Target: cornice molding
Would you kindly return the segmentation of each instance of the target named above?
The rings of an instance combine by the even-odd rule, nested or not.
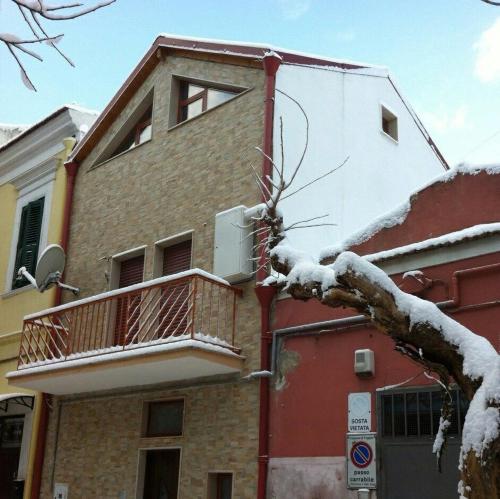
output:
[[[66,137],[71,136],[77,132],[77,126],[72,119],[69,113],[65,112],[40,128],[8,149],[0,153],[0,185],[10,182],[22,185],[31,177],[36,177],[47,172],[49,162],[53,162],[52,169],[56,169],[56,155],[65,149],[62,140]],[[33,175],[30,170],[34,170]]]

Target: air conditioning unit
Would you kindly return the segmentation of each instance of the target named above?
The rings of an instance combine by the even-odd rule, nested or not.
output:
[[[216,214],[215,219],[215,238],[213,273],[218,276],[232,283],[251,278],[253,270],[252,254],[253,238],[252,236],[253,226],[245,215],[248,207],[241,205]]]
[[[354,362],[354,371],[358,376],[363,377],[369,377],[375,375],[374,352],[369,349],[360,349],[355,351]]]

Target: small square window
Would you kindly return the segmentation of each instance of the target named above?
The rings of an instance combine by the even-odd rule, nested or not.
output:
[[[151,437],[176,436],[182,436],[183,426],[184,400],[175,400],[152,402],[148,403],[148,410],[145,437]]]
[[[396,116],[384,106],[381,106],[381,118],[382,122],[381,125],[383,132],[389,136],[396,141],[398,141],[398,120]]]
[[[225,472],[226,473],[209,473],[208,478],[208,499],[232,499],[233,478],[233,474]]]

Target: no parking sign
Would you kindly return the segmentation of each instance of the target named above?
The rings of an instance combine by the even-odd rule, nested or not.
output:
[[[347,433],[347,450],[346,454],[347,460],[347,487],[353,489],[365,488],[376,489],[376,433]]]

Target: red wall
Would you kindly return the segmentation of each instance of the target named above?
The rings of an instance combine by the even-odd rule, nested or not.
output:
[[[345,434],[347,430],[347,397],[350,392],[372,391],[372,430],[376,431],[376,388],[398,383],[422,371],[421,367],[413,363],[395,351],[393,341],[367,324],[359,326],[304,336],[287,337],[283,344],[285,350],[296,352],[300,357],[298,365],[287,373],[285,388],[271,391],[270,430],[270,453],[271,457],[340,456],[345,454]],[[500,345],[499,333],[500,315],[500,269],[494,271],[468,275],[459,280],[461,300],[459,307],[451,310],[451,316],[477,333],[486,336],[498,349]],[[349,310],[331,309],[313,301],[305,303],[286,298],[276,303],[274,329],[344,317],[352,314]],[[454,271],[498,263],[500,259],[497,253],[423,269],[428,278],[442,280],[425,292],[424,297],[436,301],[443,301],[452,299],[452,276]],[[354,350],[368,348],[374,350],[376,373],[371,379],[358,378],[354,373]],[[430,383],[423,375],[406,386]],[[476,308],[478,304],[495,300],[497,304]],[[393,276],[398,284],[401,280],[401,276]]]
[[[500,204],[500,175],[489,174],[485,171],[475,174],[458,174],[453,179],[446,182],[437,182],[427,187],[416,194],[410,199],[411,209],[403,224],[381,230],[368,240],[349,249],[360,255],[373,253],[421,241],[480,224],[499,222]]]

